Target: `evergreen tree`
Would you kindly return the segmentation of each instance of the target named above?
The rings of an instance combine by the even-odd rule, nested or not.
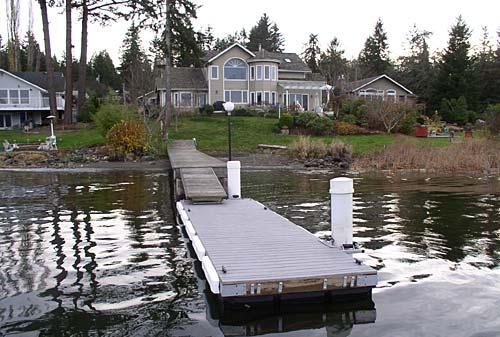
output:
[[[221,51],[227,48],[233,44],[238,43],[244,46],[247,45],[248,41],[247,33],[246,33],[245,29],[240,30],[242,31],[237,31],[233,34],[228,34],[226,37],[222,38],[217,38],[214,43],[213,49],[216,50]]]
[[[193,26],[192,20],[197,18],[197,6],[191,0],[175,0],[177,1],[167,0],[171,2],[169,7],[170,9],[167,17],[170,27],[171,61],[172,65],[182,67],[194,66],[198,67],[202,66],[203,46],[212,38],[210,34],[195,30]],[[154,39],[153,44],[153,48],[156,53],[158,58],[164,59],[167,51],[167,47],[165,41],[165,29],[161,34]]]
[[[498,37],[497,48],[495,54],[495,58],[493,71],[495,80],[494,83],[494,92],[496,93],[495,100],[497,103],[500,102],[500,29],[497,33]]]
[[[305,49],[302,55],[305,62],[314,74],[319,72],[319,67],[318,63],[321,52],[319,45],[318,38],[318,34],[310,34],[308,42],[305,45]]]
[[[246,46],[248,49],[254,51],[259,50],[259,46],[268,51],[275,52],[282,52],[283,50],[284,40],[281,33],[280,33],[276,23],[272,23],[266,13],[264,13],[255,26],[251,28],[248,38],[248,42]]]
[[[479,110],[484,111],[486,107],[490,104],[498,102],[500,98],[500,93],[497,92],[495,83],[497,79],[495,72],[495,52],[491,43],[487,27],[483,27],[483,33],[481,43],[478,51],[474,56],[473,73],[476,74],[475,78],[478,91]]]
[[[146,54],[141,47],[141,39],[139,35],[140,30],[133,22],[127,33],[122,46],[121,64],[119,69],[127,91],[129,92],[129,97],[131,102],[135,102],[138,96],[152,90],[152,85],[151,81],[152,77],[152,73],[151,66]]]
[[[112,60],[107,51],[103,50],[93,56],[90,62],[92,75],[93,75],[97,82],[112,88],[116,90],[121,89],[121,84],[115,67]]]
[[[431,36],[431,32],[423,30],[419,30],[414,24],[408,35],[407,42],[407,54],[399,58],[399,68],[395,75],[398,81],[399,81],[412,90],[418,96],[420,101],[428,102],[431,96],[432,84],[434,80],[433,76],[434,72],[432,62],[431,64],[429,49],[427,40]]]
[[[472,71],[472,62],[469,55],[471,31],[460,15],[456,22],[451,28],[447,47],[442,54],[437,66],[437,77],[433,87],[433,97],[432,99],[433,107],[437,108],[443,98],[449,99],[453,98],[457,99],[462,96],[464,96],[470,108],[475,109],[477,101],[476,96],[476,89]]]
[[[373,35],[368,37],[362,50],[359,56],[359,66],[363,77],[367,77],[379,75],[387,73],[391,70],[391,63],[389,57],[389,48],[387,40],[387,35],[383,28],[383,21],[379,18],[375,26]]]
[[[348,62],[344,55],[344,50],[340,48],[340,42],[335,36],[330,42],[327,49],[324,53],[321,53],[319,64],[320,71],[326,78],[328,83],[342,89],[342,83],[346,80],[347,74]]]

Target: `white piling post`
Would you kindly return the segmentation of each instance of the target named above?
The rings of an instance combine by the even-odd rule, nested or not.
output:
[[[227,174],[228,178],[227,182],[228,188],[228,193],[229,199],[237,199],[241,198],[241,184],[240,171],[241,165],[240,161],[227,161]]]
[[[344,245],[352,245],[353,241],[353,195],[354,191],[353,186],[353,180],[345,177],[330,179],[331,209],[331,221],[332,237],[334,241],[334,246],[341,247]]]

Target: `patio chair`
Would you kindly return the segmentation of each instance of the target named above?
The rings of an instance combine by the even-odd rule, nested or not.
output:
[[[14,151],[14,150],[19,148],[17,144],[10,144],[9,141],[5,140],[3,142],[3,147],[5,152],[10,152]]]

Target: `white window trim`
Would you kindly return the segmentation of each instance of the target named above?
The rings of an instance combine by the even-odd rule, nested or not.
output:
[[[262,65],[257,65],[256,68],[256,80],[262,80],[263,78],[263,69]],[[258,70],[260,67],[260,78],[259,76],[259,72]]]
[[[248,81],[249,77],[249,67],[247,63],[244,59],[237,57],[233,57],[225,61],[223,68],[223,79],[224,81],[235,82],[239,82]],[[244,79],[226,79],[225,76],[225,68],[227,63],[233,59],[237,59],[242,61],[246,66],[246,78]]]
[[[224,90],[224,100],[226,100],[226,93],[230,92],[229,93],[229,97],[231,102],[235,104],[248,104],[249,102],[249,94],[248,90],[230,89],[226,90]],[[241,96],[242,100],[241,102],[233,102],[232,100],[232,96],[231,92],[233,91],[237,91],[241,92]],[[246,92],[247,94],[246,100],[244,100],[244,96],[243,93]]]
[[[189,92],[183,91],[185,92],[179,92],[179,97],[178,104],[179,102],[179,107],[193,107],[193,93],[188,91]],[[182,105],[182,94],[189,94],[190,96],[190,105]]]
[[[264,95],[263,100],[264,105],[269,105],[271,100],[271,92],[269,91],[264,91]],[[266,102],[266,93],[268,95],[268,99]]]
[[[5,103],[0,103],[0,105],[5,106],[11,105],[20,106],[28,106],[31,104],[31,100],[30,89],[26,88],[1,88],[0,90],[5,90],[7,93],[7,98],[6,96],[7,102]],[[18,103],[12,103],[11,98],[10,91],[17,91],[18,93],[17,100],[18,98]],[[28,91],[28,102],[26,103],[22,103],[21,100],[22,100],[21,95],[21,91]]]
[[[213,80],[219,80],[219,66],[215,65],[211,65],[210,68],[210,79]],[[213,75],[213,69],[217,69],[216,75],[218,76],[215,77],[211,76]]]
[[[256,71],[255,66],[250,66],[250,81],[255,81],[256,73]],[[253,73],[252,75],[252,71],[253,69]]]
[[[264,80],[271,80],[271,66],[269,65],[264,65]],[[266,77],[266,68],[267,70],[268,77]]]
[[[271,94],[271,103],[272,105],[276,105],[277,101],[277,93],[276,91],[272,91]]]
[[[259,105],[257,95],[258,97],[259,92],[261,96],[261,105],[263,104],[264,100],[264,96],[263,91],[256,91],[256,95],[255,104],[258,105]]]
[[[271,71],[271,79],[272,81],[276,81],[277,72],[277,68],[276,66],[272,66]]]
[[[6,99],[6,103],[1,103],[0,101],[0,105],[9,105],[10,100],[9,97],[9,89],[3,89],[3,88],[0,90],[5,90],[7,94],[5,98]]]
[[[253,91],[249,93],[250,95],[249,104],[254,105],[256,104],[256,92]],[[252,98],[253,95],[253,100]]]

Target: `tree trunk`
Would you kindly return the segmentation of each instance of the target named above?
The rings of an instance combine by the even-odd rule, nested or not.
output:
[[[81,111],[85,103],[86,97],[86,85],[87,63],[87,53],[88,23],[88,14],[87,0],[82,0],[82,21],[81,44],[81,50],[79,68],[78,94],[77,109],[79,113]]]
[[[66,65],[66,76],[65,103],[64,124],[68,125],[72,123],[73,90],[72,65],[73,61],[72,54],[72,18],[71,20],[72,5],[71,0],[66,0]]]
[[[54,85],[54,71],[52,61],[50,40],[50,36],[48,19],[47,8],[47,4],[46,0],[38,0],[41,9],[42,21],[44,37],[45,55],[46,59],[47,81],[49,97],[50,110],[50,114],[55,117],[54,122],[58,121],[57,120],[57,112],[56,99]]]
[[[170,19],[169,17],[170,13],[171,0],[166,0],[166,7],[165,30],[165,44],[166,48],[165,63],[165,86],[166,92],[164,114],[164,121],[165,125],[164,134],[164,138],[167,139],[168,137],[168,133],[167,129],[170,125],[170,121],[172,113],[171,94],[171,42]]]

